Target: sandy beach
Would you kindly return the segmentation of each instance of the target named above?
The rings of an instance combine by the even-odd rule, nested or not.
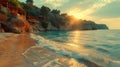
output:
[[[61,56],[51,51],[50,51],[47,49],[40,46],[35,46],[35,40],[31,39],[29,34],[19,34],[5,33],[1,33],[0,36],[0,67],[46,67],[50,66],[48,67],[54,67],[52,66],[57,67],[55,66],[60,67],[101,67],[89,61],[85,60],[81,60],[81,63],[76,60],[72,58],[69,58]]]
[[[0,67],[32,67],[30,65],[25,62],[23,56],[22,58],[22,54],[24,51],[32,46],[36,45],[35,44],[34,40],[33,40],[28,36],[30,35],[22,34],[17,34],[5,33],[1,33],[0,36]]]
[[[76,64],[80,66],[78,67],[87,67],[83,65],[72,59],[65,58],[61,57],[58,55],[50,51],[49,51],[46,49],[39,47],[37,47],[35,45],[35,41],[29,37],[29,34],[19,34],[5,33],[1,33],[0,36],[0,67],[43,67],[50,66],[50,67],[54,66],[53,63],[56,63],[56,65],[60,64],[58,62],[62,63],[61,64],[60,66],[70,67],[68,66],[74,67]],[[35,47],[31,47],[34,46],[35,46]],[[73,64],[75,65],[70,65]]]

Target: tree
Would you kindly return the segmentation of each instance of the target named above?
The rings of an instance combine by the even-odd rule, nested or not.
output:
[[[31,2],[29,3],[34,3],[34,1],[32,0],[26,0],[26,3]]]
[[[40,9],[41,15],[42,15],[44,19],[42,19],[41,24],[41,25],[45,30],[46,31],[47,31],[48,23],[48,16],[50,12],[50,8],[46,7],[47,6],[42,6]]]
[[[50,8],[46,7],[47,6],[42,6],[40,10],[42,16],[43,16],[47,17],[50,12]]]
[[[22,8],[21,5],[18,0],[9,0],[9,2],[10,4],[19,8]]]
[[[44,29],[46,32],[47,30],[48,24],[47,20],[46,22],[43,22],[42,20],[41,25]]]
[[[51,11],[51,13],[60,15],[60,10],[55,9]]]

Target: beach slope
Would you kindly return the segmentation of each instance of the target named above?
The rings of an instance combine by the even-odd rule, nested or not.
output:
[[[5,33],[1,33],[0,36],[0,67],[31,67],[31,65],[27,63],[26,62],[23,57],[22,54],[24,51],[32,46],[36,45],[35,44],[34,40],[29,37],[29,35],[25,34],[19,34]]]

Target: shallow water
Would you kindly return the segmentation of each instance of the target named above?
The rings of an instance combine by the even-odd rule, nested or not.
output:
[[[106,67],[120,67],[120,48],[119,50],[120,46],[120,30],[95,30],[93,31],[55,31],[41,32],[37,34],[31,34],[31,37],[37,41],[37,44],[54,52],[57,53],[62,56],[73,58],[79,61],[82,59],[85,59],[95,63],[101,66]]]

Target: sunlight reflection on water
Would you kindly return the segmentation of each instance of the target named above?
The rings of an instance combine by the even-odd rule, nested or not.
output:
[[[117,33],[120,33],[120,31],[114,30],[99,30],[95,31],[55,31],[43,32],[39,33],[39,36],[41,37],[36,36],[35,39],[37,39],[39,41],[39,45],[47,47],[49,49],[54,49],[52,50],[62,55],[75,58],[80,58],[82,56],[86,59],[99,64],[105,67],[113,67],[111,66],[119,67],[120,64],[118,62],[114,62],[114,60],[118,60],[119,62],[120,58],[120,52],[119,54],[120,48],[119,50],[120,44],[120,37],[119,39],[120,34]],[[42,37],[40,36],[41,34],[42,36]]]

